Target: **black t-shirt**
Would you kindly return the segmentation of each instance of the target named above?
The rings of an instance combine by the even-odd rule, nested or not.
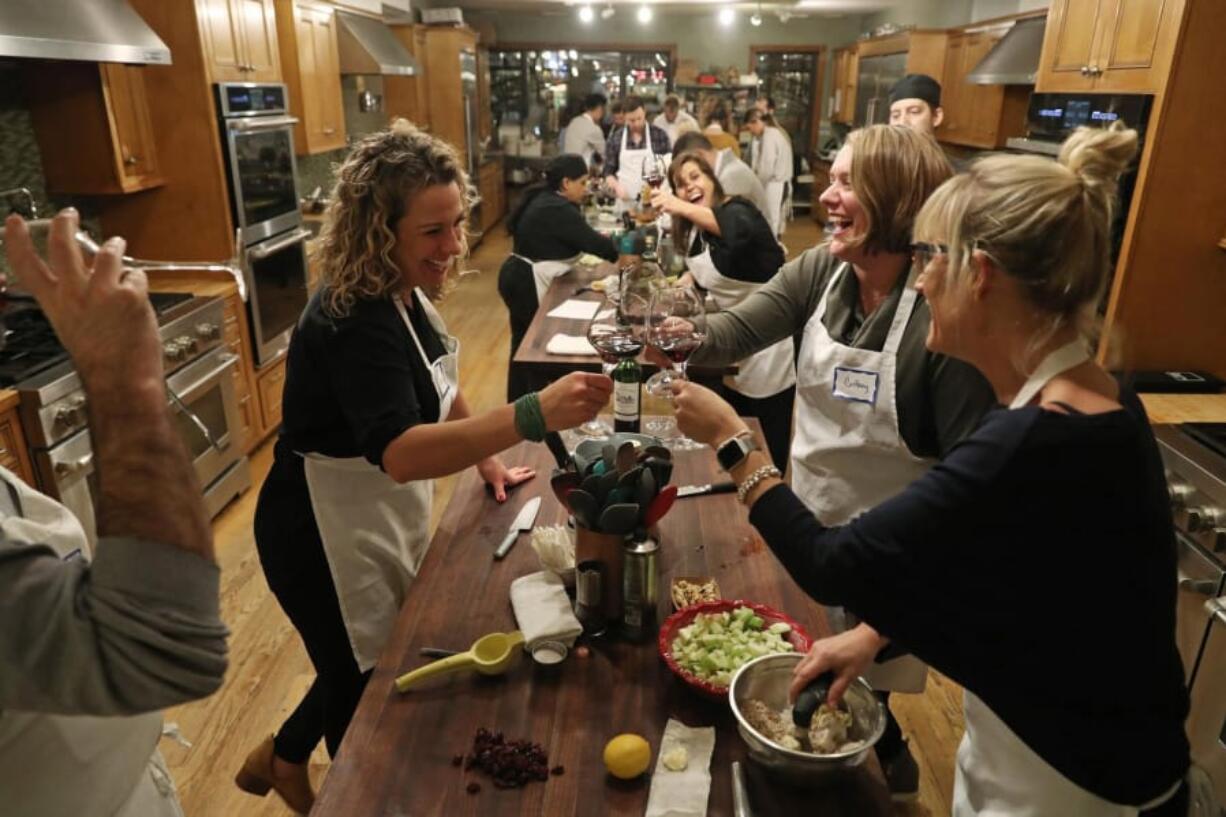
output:
[[[785,254],[763,215],[750,201],[740,197],[733,197],[712,208],[721,232],[719,236],[703,231],[696,231],[688,255],[693,256],[700,254],[705,246],[709,247],[713,264],[720,273],[728,278],[754,283],[765,283],[785,264]]]
[[[822,603],[842,605],[981,698],[1032,750],[1076,784],[1115,803],[1138,805],[1159,796],[1187,771],[1190,753],[1183,726],[1189,705],[1175,642],[1176,546],[1160,454],[1136,395],[1121,394],[1125,409],[1096,415],[1063,415],[1035,407],[990,412],[977,430],[904,491],[842,527],[826,528],[786,486],[773,487],[752,507],[751,520],[798,584]]]
[[[390,442],[413,424],[439,422],[439,403],[430,372],[391,298],[358,299],[349,315],[336,319],[323,311],[322,290],[311,298],[292,336],[288,354],[283,403],[282,444],[299,453],[315,452],[333,457],[363,457],[381,468],[384,450]],[[430,325],[422,307],[418,292],[414,292],[408,316],[428,358],[433,362],[445,352],[442,341]]]
[[[555,192],[547,190],[538,193],[528,204],[515,227],[513,251],[533,261],[566,260],[585,252],[613,262],[619,255],[613,241],[595,231],[584,219],[578,207]]]

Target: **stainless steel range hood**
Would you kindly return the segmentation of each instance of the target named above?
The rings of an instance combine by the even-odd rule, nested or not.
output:
[[[1033,85],[1037,75],[1046,23],[1046,17],[1042,16],[1018,21],[967,76],[967,82],[978,84],[1014,84]]]
[[[338,22],[338,48],[341,74],[386,74],[407,76],[416,75],[419,69],[411,54],[400,43],[387,25],[378,20],[338,11],[336,15]]]
[[[0,57],[8,57],[166,65],[171,63],[171,54],[166,45],[125,0],[0,0]]]

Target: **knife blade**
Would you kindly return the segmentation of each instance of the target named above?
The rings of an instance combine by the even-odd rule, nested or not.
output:
[[[541,498],[537,496],[530,499],[524,504],[509,528],[506,536],[494,552],[494,558],[498,560],[502,559],[515,543],[519,534],[532,528],[541,503]]]
[[[712,484],[692,485],[680,487],[677,492],[677,499],[681,498],[711,494],[730,493],[736,491],[737,487],[735,482],[729,481]]]

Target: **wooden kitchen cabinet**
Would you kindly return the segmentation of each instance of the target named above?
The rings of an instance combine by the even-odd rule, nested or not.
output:
[[[332,7],[293,0],[276,0],[276,15],[284,78],[289,92],[290,110],[296,112],[299,121],[294,130],[296,152],[300,155],[324,152],[344,147],[346,143],[337,38],[337,20]]]
[[[432,133],[453,145],[462,156],[467,155],[466,114],[461,78],[461,55],[466,51],[475,57],[477,46],[477,33],[468,28],[432,26],[425,29],[425,76],[426,92],[430,100],[429,128]],[[478,111],[474,110],[468,115],[476,115]]]
[[[1003,147],[1007,138],[1024,135],[1030,90],[1027,86],[993,84],[983,85],[967,82],[967,76],[1008,30],[1008,25],[991,29],[955,32],[950,35],[945,57],[945,69],[941,79],[944,119],[936,134],[939,141],[987,149]]]
[[[34,67],[27,66],[23,76],[27,85],[30,113],[42,157],[48,191],[59,193],[84,194],[110,194],[135,192],[163,185],[144,80],[145,67],[124,64],[75,62],[40,62]]]
[[[856,79],[858,64],[858,56],[855,46],[834,50],[833,59],[834,68],[830,114],[831,121],[850,125],[854,120]]]
[[[1154,93],[1159,91],[1169,71],[1185,0],[1051,0],[1036,86],[1038,92],[1075,92]]]
[[[281,78],[274,0],[196,0],[204,56],[212,82],[280,82]]]
[[[419,71],[415,76],[392,75],[384,76],[385,109],[390,119],[402,117],[422,127],[428,127],[430,119],[430,104],[426,76],[428,72],[425,53],[426,25],[403,24],[390,26],[394,35],[404,48],[413,56],[419,67]]]
[[[36,487],[32,464],[25,443],[18,409],[14,407],[0,414],[0,465],[17,475],[30,486]]]
[[[283,357],[277,361],[259,370],[256,375],[262,425],[265,432],[272,432],[280,425],[282,416],[282,396],[284,385],[287,360]]]
[[[504,216],[506,209],[506,199],[503,163],[501,158],[483,163],[478,172],[477,185],[481,200],[480,209],[480,222],[477,226],[480,232],[485,233]]]

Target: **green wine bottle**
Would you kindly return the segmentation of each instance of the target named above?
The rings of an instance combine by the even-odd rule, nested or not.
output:
[[[628,357],[621,360],[613,369],[612,376],[614,383],[614,431],[619,432],[640,433],[642,370],[635,357]]]

